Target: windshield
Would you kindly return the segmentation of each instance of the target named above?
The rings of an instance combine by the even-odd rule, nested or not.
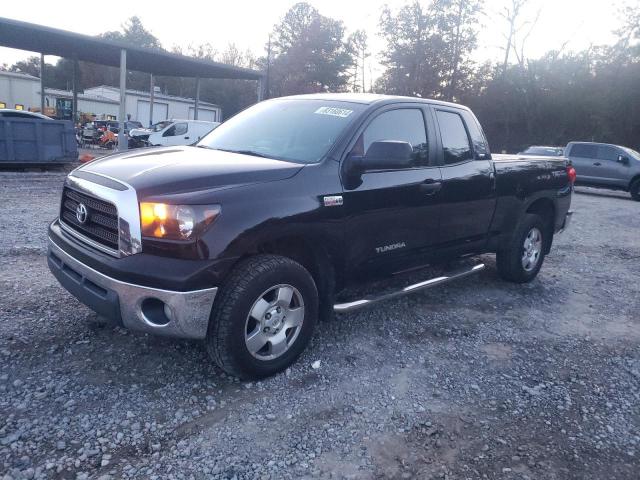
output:
[[[548,156],[559,156],[563,155],[563,149],[559,147],[530,147],[521,153],[529,155]]]
[[[625,152],[626,150],[627,154],[628,154],[639,160],[640,160],[640,153],[630,148],[626,147],[622,147]]]
[[[150,129],[154,132],[158,132],[162,130],[173,122],[169,121],[161,121],[151,126]]]
[[[317,163],[328,151],[345,129],[367,105],[333,101],[298,99],[279,99],[259,103],[240,113],[219,126],[199,142],[198,146],[271,158],[307,163]]]

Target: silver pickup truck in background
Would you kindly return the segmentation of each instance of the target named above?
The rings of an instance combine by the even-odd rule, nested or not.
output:
[[[634,200],[640,201],[640,153],[627,147],[601,143],[583,142],[570,142],[565,149],[565,155],[570,161],[576,171],[577,177],[576,184],[581,185],[628,191]]]

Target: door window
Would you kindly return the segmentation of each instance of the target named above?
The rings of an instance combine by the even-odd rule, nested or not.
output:
[[[443,147],[445,164],[452,164],[473,159],[472,150],[466,128],[460,115],[452,112],[438,110],[436,113],[440,129]]]
[[[572,146],[569,156],[575,157],[590,158],[597,158],[597,146],[589,144],[576,144]]]
[[[187,133],[187,123],[177,123],[170,127],[163,135],[164,137],[183,135]]]
[[[619,154],[618,150],[611,146],[598,146],[598,151],[597,158],[602,160],[611,161],[617,161]]]
[[[407,108],[388,111],[381,114],[373,120],[359,137],[350,154],[363,156],[373,142],[387,140],[408,142],[413,148],[413,162],[415,166],[428,165],[428,143],[423,114],[421,110],[416,108]]]
[[[486,138],[476,118],[470,112],[464,112],[464,117],[473,146],[476,159],[483,160],[488,158],[489,150]]]

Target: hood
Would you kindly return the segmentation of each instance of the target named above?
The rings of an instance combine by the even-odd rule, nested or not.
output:
[[[133,136],[149,135],[149,134],[153,133],[153,130],[149,128],[136,128],[130,130],[130,135]]]
[[[168,195],[231,187],[286,179],[296,174],[303,166],[302,164],[189,146],[178,146],[136,150],[104,157],[79,167],[78,171],[103,175],[129,184],[137,191],[139,198],[155,195]]]

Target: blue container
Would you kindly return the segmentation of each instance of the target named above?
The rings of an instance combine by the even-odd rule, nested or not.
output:
[[[0,118],[0,166],[15,166],[48,165],[71,163],[78,161],[78,151],[74,128],[72,122],[67,120],[50,120],[35,118],[6,118]]]

